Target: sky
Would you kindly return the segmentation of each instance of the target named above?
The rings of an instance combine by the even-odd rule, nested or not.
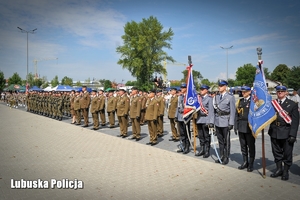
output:
[[[173,29],[172,50],[166,49],[164,50],[179,63],[188,64],[188,55],[192,56],[193,69],[199,71],[204,78],[214,81],[221,79],[226,79],[228,70],[228,77],[235,79],[236,70],[245,64],[250,63],[255,66],[257,62],[257,56],[256,47],[262,47],[264,66],[272,72],[278,64],[285,64],[289,67],[300,66],[300,0],[209,0],[187,0],[181,1],[165,0],[37,0],[0,0],[0,69],[7,79],[16,72],[24,79],[26,78],[27,66],[27,34],[20,31],[17,27],[28,31],[37,29],[34,34],[28,34],[28,72],[36,73],[33,60],[37,59],[37,72],[41,77],[45,75],[50,82],[57,75],[60,81],[65,75],[76,81],[89,79],[107,79],[120,83],[135,79],[129,72],[117,63],[120,58],[120,54],[116,53],[116,47],[123,44],[121,37],[124,33],[124,27],[126,23],[132,21],[141,22],[143,18],[156,17],[163,26],[164,30]],[[183,78],[182,71],[186,68],[182,65],[167,64],[168,80],[179,80]],[[219,47],[226,47],[234,46],[228,51]]]

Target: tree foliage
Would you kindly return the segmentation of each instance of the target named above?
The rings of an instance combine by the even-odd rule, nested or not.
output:
[[[18,73],[16,72],[12,75],[13,76],[9,78],[8,82],[9,86],[11,84],[17,84],[21,85],[22,84],[22,80]]]
[[[0,70],[0,91],[2,91],[5,86],[6,81],[4,77],[4,73]]]
[[[109,80],[105,80],[104,84],[104,88],[105,90],[112,87],[112,82]]]
[[[279,64],[273,71],[271,75],[271,77],[273,81],[277,81],[280,82],[285,85],[286,83],[286,81],[288,77],[288,75],[290,72],[291,71],[289,67],[288,69],[288,66],[284,64]]]
[[[233,79],[230,79],[230,78],[226,81],[228,82],[228,86],[232,87],[233,86],[237,86],[235,82],[237,82]]]
[[[137,81],[127,81],[125,84],[125,86],[138,86],[138,85]]]
[[[82,84],[80,81],[77,81],[75,85],[79,87],[83,85]]]
[[[51,86],[53,87],[57,87],[55,86],[59,85],[58,76],[56,75],[51,81]]]
[[[66,76],[63,78],[62,77],[61,83],[62,85],[66,85],[73,86],[73,79]]]
[[[287,79],[286,80],[286,86],[290,88],[292,88],[296,90],[300,89],[300,66],[293,66],[291,70],[289,71],[287,77],[289,78]]]
[[[170,27],[167,31],[163,31],[164,28],[162,24],[158,21],[156,17],[151,16],[147,19],[143,18],[141,22],[137,22],[133,21],[126,23],[124,29],[125,34],[122,37],[124,45],[117,47],[116,52],[122,55],[120,59],[119,58],[118,64],[122,66],[123,69],[127,69],[132,75],[132,76],[137,78],[138,86],[141,87],[150,88],[152,84],[149,80],[155,72],[162,74],[166,73],[166,71],[162,65],[162,61],[166,59],[167,60],[173,62],[176,61],[163,50],[164,48],[171,49],[171,41],[174,34]]]
[[[205,85],[210,86],[213,84],[207,79],[202,79],[201,84],[201,85]]]
[[[249,64],[245,64],[237,69],[236,74],[236,78],[235,85],[241,86],[245,85],[252,86],[254,81],[256,69],[252,64],[248,63]]]

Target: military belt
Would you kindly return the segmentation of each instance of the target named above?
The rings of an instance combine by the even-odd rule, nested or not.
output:
[[[218,116],[223,116],[231,114],[229,113],[231,112],[220,111],[216,111],[216,112]]]
[[[276,126],[280,127],[284,127],[284,126],[288,127],[292,125],[285,123],[287,122],[280,122],[276,121],[275,124]]]

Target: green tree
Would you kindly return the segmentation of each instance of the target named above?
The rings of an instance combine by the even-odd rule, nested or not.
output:
[[[137,86],[137,84],[138,86],[137,81],[127,81],[125,84],[125,86]]]
[[[268,71],[268,68],[263,68],[264,70],[264,74],[266,79],[271,79],[271,72]]]
[[[237,69],[236,74],[236,78],[235,85],[237,86],[241,86],[245,85],[252,86],[254,81],[256,70],[256,66],[255,68],[252,64],[248,63],[249,64],[245,64]]]
[[[117,47],[116,52],[122,55],[120,59],[119,58],[118,64],[122,66],[123,69],[127,69],[132,75],[132,76],[137,78],[138,87],[148,89],[150,89],[153,83],[149,80],[155,72],[162,74],[166,74],[166,71],[162,65],[162,61],[166,59],[167,60],[173,62],[176,61],[163,50],[164,48],[171,49],[171,41],[174,34],[170,27],[167,31],[163,31],[164,28],[162,24],[158,21],[156,17],[151,16],[147,19],[143,18],[141,22],[138,23],[134,21],[128,22],[125,24],[124,31],[125,34],[122,37],[124,45]]]
[[[287,83],[285,83],[288,77],[288,75],[290,72],[291,71],[289,67],[288,69],[288,66],[284,64],[279,64],[273,71],[271,75],[272,80],[280,82],[284,85]]]
[[[237,86],[235,84],[235,80],[234,79],[230,79],[230,77],[227,81],[229,86],[232,87],[233,86]]]
[[[90,84],[91,80],[90,78],[86,79],[85,82],[86,84]]]
[[[101,86],[104,86],[106,80],[104,79],[99,79],[99,82]]]
[[[59,85],[58,76],[56,75],[51,81],[51,86],[53,87],[57,87],[55,86]]]
[[[82,84],[80,81],[77,81],[75,85],[79,87],[83,85]]]
[[[0,70],[0,91],[2,91],[5,86],[6,81],[4,77],[4,73]]]
[[[105,90],[112,87],[112,82],[109,80],[105,80],[104,85],[104,90]]]
[[[296,90],[300,89],[300,66],[293,66],[291,70],[289,71],[288,75],[288,79],[286,79],[286,86],[290,88],[296,89]]]
[[[201,85],[205,85],[210,86],[213,84],[207,79],[202,79],[201,81]]]
[[[63,78],[62,77],[61,83],[62,85],[66,85],[73,86],[73,79],[66,76]]]
[[[8,82],[9,86],[11,84],[17,84],[21,85],[22,84],[22,80],[18,73],[16,72],[12,75],[13,76],[9,78]]]
[[[192,70],[194,81],[194,86],[195,84],[197,91],[199,88],[199,84],[203,78],[203,77],[199,71],[193,70]],[[181,78],[181,82],[182,82],[186,83],[188,74],[188,70],[183,70],[185,71],[182,71],[184,77],[183,78],[182,80]]]

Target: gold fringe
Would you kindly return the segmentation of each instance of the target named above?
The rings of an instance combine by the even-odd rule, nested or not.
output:
[[[277,119],[277,115],[276,114],[272,117],[258,128],[254,134],[252,128],[252,127],[250,123],[248,122],[250,128],[252,132],[253,137],[256,138],[257,138],[258,135],[262,130],[263,129],[267,126],[271,124],[273,121]]]

